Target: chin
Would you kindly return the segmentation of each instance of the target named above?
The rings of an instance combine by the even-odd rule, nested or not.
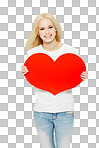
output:
[[[54,39],[50,39],[42,40],[45,42],[51,42],[55,39],[53,38]]]

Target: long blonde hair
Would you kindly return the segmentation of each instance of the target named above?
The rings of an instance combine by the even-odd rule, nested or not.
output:
[[[62,29],[60,24],[59,23],[52,14],[48,13],[43,13],[38,15],[37,15],[34,21],[31,33],[29,34],[28,39],[26,43],[25,48],[30,49],[35,47],[41,44],[43,44],[43,42],[41,38],[39,37],[38,33],[39,21],[44,18],[46,17],[50,19],[53,23],[57,31],[56,32],[56,37],[55,37],[57,42],[60,42],[61,40]]]

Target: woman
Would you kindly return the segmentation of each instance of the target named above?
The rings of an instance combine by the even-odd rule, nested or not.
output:
[[[37,130],[42,148],[55,148],[56,145],[56,148],[70,148],[70,144],[72,139],[72,135],[74,120],[74,99],[72,95],[72,89],[65,91],[61,92],[54,96],[54,95],[46,91],[34,87],[37,100],[34,106],[34,119]],[[29,49],[27,53],[28,55],[29,56],[35,53],[39,53],[39,52],[47,54],[55,60],[61,55],[65,53],[73,53],[77,54],[79,53],[78,49],[72,47],[72,46],[65,44],[60,43],[61,37],[62,29],[60,25],[54,17],[54,16],[49,13],[42,13],[44,14],[39,14],[36,18],[33,24],[32,32],[30,34],[26,44],[26,48]],[[81,77],[84,81],[87,78],[88,72],[84,71],[81,75]],[[23,64],[22,68],[22,72],[24,76],[28,71],[27,66],[26,68]],[[54,131],[55,133],[55,138],[54,135]]]

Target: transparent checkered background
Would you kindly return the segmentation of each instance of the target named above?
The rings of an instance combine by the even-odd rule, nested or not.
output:
[[[32,29],[33,22],[36,16],[40,13],[48,12],[53,14],[62,26],[62,38],[61,42],[71,45],[76,48],[81,49],[79,54],[86,64],[87,69],[88,73],[88,78],[84,81],[78,86],[73,89],[73,93],[75,101],[75,113],[74,128],[72,138],[71,148],[99,148],[99,0],[48,0],[0,0],[0,148],[40,148],[39,138],[37,132],[33,117],[33,105],[36,100],[35,93],[33,88],[26,80],[23,76],[21,72],[21,67],[24,63],[27,58],[27,52],[24,48],[29,34]]]

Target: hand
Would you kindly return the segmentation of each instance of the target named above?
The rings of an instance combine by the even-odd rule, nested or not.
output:
[[[87,78],[88,74],[88,72],[86,71],[82,71],[84,72],[80,74],[82,75],[80,75],[83,80],[84,82],[86,78]]]
[[[26,66],[22,65],[21,69],[22,71],[23,76],[24,75],[28,72],[29,72]]]

